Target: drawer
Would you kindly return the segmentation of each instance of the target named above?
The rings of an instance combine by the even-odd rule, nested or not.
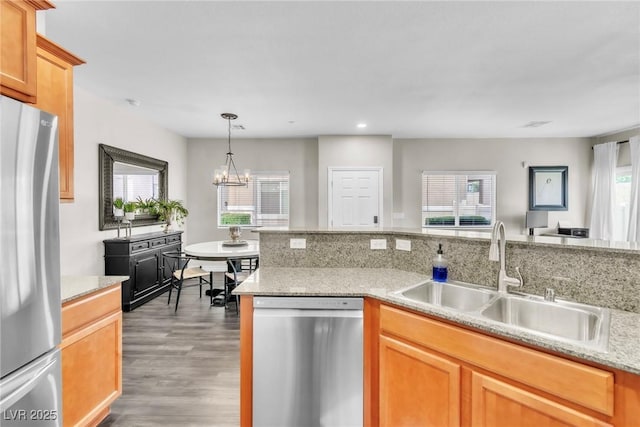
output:
[[[166,239],[166,243],[168,244],[178,242],[182,241],[181,240],[181,235],[179,234],[175,235],[167,236]]]
[[[157,247],[165,245],[165,238],[161,238],[159,239],[155,239],[150,241],[150,247],[154,248]]]
[[[136,242],[131,244],[130,247],[131,253],[132,253],[148,249],[150,246],[150,242],[148,241],[145,241],[141,242]]]
[[[398,337],[455,358],[513,380],[607,415],[613,415],[613,394],[614,378],[613,373],[585,365],[495,338],[454,326],[426,317],[387,306],[381,305],[380,312],[380,328],[382,334]]]
[[[65,303],[62,307],[62,335],[63,339],[69,335],[98,320],[111,314],[121,311],[121,285],[117,284]]]

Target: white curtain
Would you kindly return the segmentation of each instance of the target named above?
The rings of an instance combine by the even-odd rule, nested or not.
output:
[[[594,155],[594,162],[592,174],[593,180],[593,194],[591,206],[590,227],[590,238],[609,240],[613,238],[614,226],[615,189],[616,175],[616,168],[618,148],[616,142],[607,142],[609,143],[598,144],[593,147]]]
[[[640,136],[635,136],[629,139],[632,171],[631,182],[631,191],[629,217],[628,235],[627,240],[631,242],[636,242],[640,241],[640,156]]]

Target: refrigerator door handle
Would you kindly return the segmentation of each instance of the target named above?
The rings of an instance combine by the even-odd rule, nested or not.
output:
[[[41,361],[40,366],[35,366],[16,378],[10,378],[6,380],[6,383],[2,383],[0,389],[2,391],[7,391],[7,395],[0,395],[0,413],[5,411],[31,391],[37,384],[41,378],[49,372],[56,364],[57,360],[54,358],[49,358],[51,359]]]

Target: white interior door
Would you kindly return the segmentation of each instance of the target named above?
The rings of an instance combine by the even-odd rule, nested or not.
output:
[[[382,222],[382,168],[353,168],[345,169],[329,168],[329,195],[328,224],[332,227],[379,227]]]

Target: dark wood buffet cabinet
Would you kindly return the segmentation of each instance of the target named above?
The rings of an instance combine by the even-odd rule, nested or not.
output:
[[[127,275],[130,279],[122,283],[122,307],[124,311],[128,312],[163,293],[170,288],[169,282],[171,274],[170,268],[164,264],[162,253],[172,251],[181,250],[182,243],[181,238],[183,231],[170,231],[135,235],[124,238],[116,238],[104,240],[105,250],[105,275]]]

